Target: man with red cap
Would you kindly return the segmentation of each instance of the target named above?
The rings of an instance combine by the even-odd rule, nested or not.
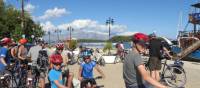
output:
[[[133,46],[132,50],[128,52],[128,53],[124,60],[123,67],[123,76],[125,83],[126,88],[148,88],[148,86],[146,82],[147,82],[152,85],[156,87],[157,88],[165,88],[167,87],[163,85],[158,82],[152,78],[150,76],[146,70],[145,69],[144,62],[143,64],[143,59],[142,59],[140,54],[144,53],[145,51],[146,44],[148,41],[148,36],[142,33],[138,33],[134,34],[132,38]]]

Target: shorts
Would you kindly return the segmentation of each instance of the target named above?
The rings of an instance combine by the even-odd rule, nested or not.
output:
[[[160,59],[157,57],[150,57],[149,59],[149,63],[148,61],[150,71],[159,70],[161,70],[161,59]]]
[[[85,80],[81,82],[81,88],[85,88],[83,87],[87,86],[88,82],[89,83],[92,85],[96,85],[96,82],[94,78],[89,78],[91,79],[82,79]]]

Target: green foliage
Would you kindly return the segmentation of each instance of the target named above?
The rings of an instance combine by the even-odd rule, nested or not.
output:
[[[22,39],[22,35],[25,34],[27,39],[30,40],[31,40],[31,35],[35,35],[35,39],[36,38],[40,37],[44,35],[44,30],[43,32],[39,24],[36,24],[32,19],[30,15],[31,14],[25,13],[24,21],[23,19],[24,23],[24,29],[22,29],[22,25],[21,24],[22,20],[21,15],[21,11],[16,9],[12,6],[11,5],[7,6],[6,7],[3,1],[4,0],[0,0],[0,39],[4,37],[10,37],[14,39],[16,41],[20,39],[21,37]]]
[[[111,38],[110,41],[115,42],[120,42],[121,41],[126,42],[130,42],[131,40],[131,36],[115,36]]]
[[[70,45],[69,43],[69,48],[72,50],[76,49],[78,42],[75,40],[71,40]]]
[[[107,40],[105,47],[104,45],[103,51],[106,52],[107,50],[111,50],[112,48],[112,42],[108,41]]]
[[[101,40],[91,39],[79,39],[78,42],[105,42],[105,40]]]

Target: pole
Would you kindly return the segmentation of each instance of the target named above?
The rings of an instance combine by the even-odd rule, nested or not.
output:
[[[111,31],[111,26],[110,28],[111,24],[109,24],[109,41],[110,39],[110,35],[111,37],[110,31],[111,33],[110,29]]]
[[[48,31],[49,39],[49,45],[50,43],[50,31]]]
[[[21,21],[22,19],[21,24],[22,30],[24,33],[24,0],[21,0],[21,11],[22,9],[21,17]]]

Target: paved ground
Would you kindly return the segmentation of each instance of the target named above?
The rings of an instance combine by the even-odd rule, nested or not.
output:
[[[106,64],[106,66],[105,67],[101,67],[101,68],[104,72],[106,76],[106,79],[102,79],[97,81],[98,84],[100,85],[104,85],[104,88],[125,88],[124,85],[122,75],[122,63],[117,63],[119,64]],[[184,68],[186,71],[187,79],[187,83],[185,87],[186,88],[199,88],[200,82],[200,74],[199,76],[200,70],[200,63],[194,62],[184,62],[185,64],[184,63]],[[80,66],[76,65],[72,65],[74,66],[70,66],[71,71],[74,72],[76,78],[77,78],[78,68]],[[99,76],[96,71],[95,72],[95,76]]]

